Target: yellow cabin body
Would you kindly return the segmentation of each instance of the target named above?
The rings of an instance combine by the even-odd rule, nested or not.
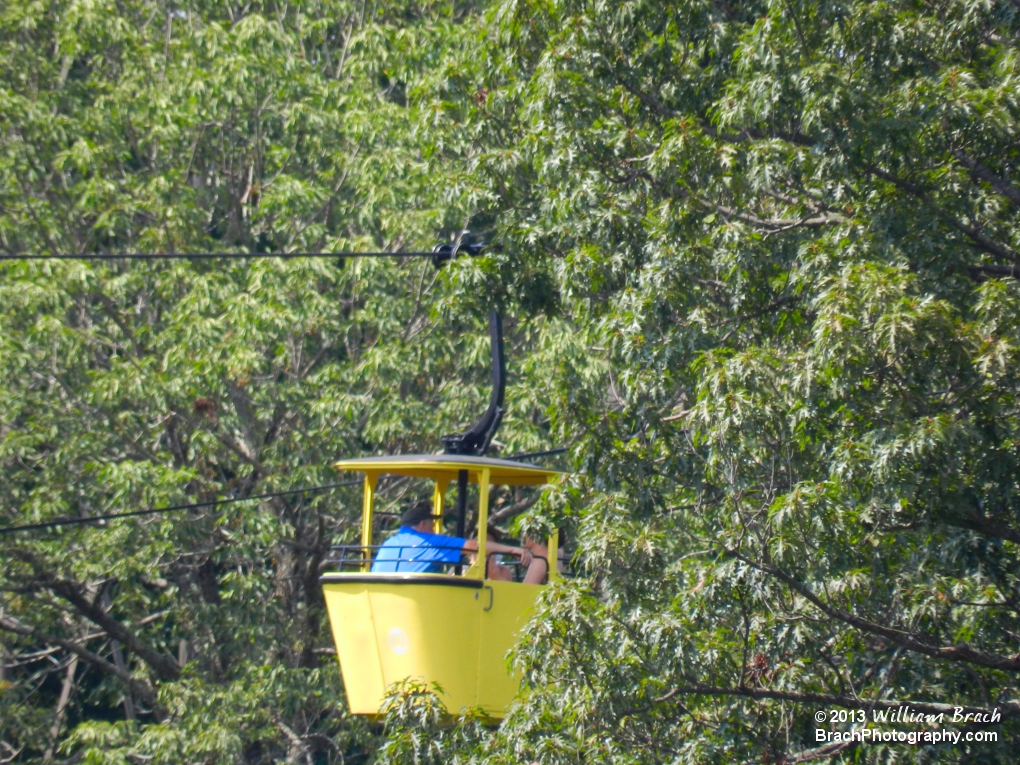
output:
[[[492,580],[485,577],[485,535],[479,535],[477,561],[463,575],[418,573],[372,573],[368,559],[356,570],[323,574],[321,581],[351,714],[378,715],[391,685],[410,678],[438,685],[448,713],[476,707],[494,718],[501,719],[519,688],[519,679],[509,671],[506,656],[532,612],[542,585]],[[445,487],[466,470],[469,482],[479,484],[478,529],[487,528],[489,485],[539,485],[551,481],[559,472],[505,460],[453,455],[411,455],[351,460],[337,463],[337,468],[365,472],[365,492],[361,541],[364,549],[372,545],[372,515],[376,482],[383,473],[434,479],[436,485],[433,501],[435,514],[441,514]],[[548,561],[557,561],[555,534],[549,541]],[[549,579],[556,577],[556,565],[549,566]]]
[[[448,711],[477,707],[499,718],[518,690],[519,680],[508,672],[505,657],[533,606],[541,586],[510,582],[467,580],[462,577],[422,574],[368,576],[337,574],[324,576],[323,585],[351,714],[377,715],[389,685],[406,678],[419,678],[438,685],[443,691],[441,697]]]

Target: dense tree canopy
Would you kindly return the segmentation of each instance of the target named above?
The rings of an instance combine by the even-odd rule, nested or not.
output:
[[[246,251],[421,247],[468,226],[502,246],[438,272],[422,261],[9,262],[0,271],[0,519],[11,524],[331,482],[330,458],[427,448],[477,411],[486,394],[483,310],[495,305],[508,316],[512,378],[501,453],[566,444],[574,475],[541,497],[500,497],[519,529],[567,525],[579,576],[549,589],[515,656],[527,680],[516,708],[498,730],[470,717],[450,726],[426,688],[398,688],[383,728],[347,718],[316,583],[328,546],[350,536],[357,502],[350,488],[187,515],[0,537],[1,759],[205,762],[325,761],[547,763],[1012,762],[1020,733],[1020,450],[1020,277],[1019,6],[1002,2],[633,2],[513,1],[484,5],[41,3],[12,1],[0,13],[0,246],[5,252]],[[998,710],[1001,723],[936,727],[998,734],[997,741],[921,744],[817,741],[815,712],[837,708],[871,715],[906,704],[928,714]],[[414,486],[392,485],[393,501]]]

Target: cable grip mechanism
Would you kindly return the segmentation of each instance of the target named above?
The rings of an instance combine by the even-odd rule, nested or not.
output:
[[[473,257],[480,255],[487,245],[484,241],[475,241],[471,232],[465,230],[460,232],[453,242],[437,244],[433,249],[431,259],[434,266],[439,270],[447,262],[463,254]]]

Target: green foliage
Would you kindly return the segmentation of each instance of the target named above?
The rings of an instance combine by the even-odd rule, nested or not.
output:
[[[569,505],[586,579],[553,590],[517,655],[533,689],[500,731],[501,758],[555,762],[1008,761],[1016,744],[1016,580],[1020,521],[1015,364],[1017,273],[1016,8],[1008,4],[824,3],[577,3],[506,2],[491,12],[491,45],[474,67],[487,95],[466,122],[464,134],[493,145],[474,157],[470,172],[488,179],[487,213],[498,220],[508,254],[556,277],[560,313],[573,321],[582,358],[560,355],[553,409],[561,437],[572,442],[578,468]],[[1001,709],[998,743],[923,746],[815,744],[814,711],[831,707],[862,709],[898,702]]]
[[[459,765],[476,761],[475,752],[484,749],[493,737],[491,729],[492,720],[468,710],[451,720],[438,695],[443,690],[437,683],[430,687],[419,681],[409,679],[391,688],[381,709],[385,717],[385,742],[380,748],[377,762],[382,765]]]
[[[352,537],[358,499],[351,489],[173,518],[148,519],[4,539],[0,594],[6,673],[0,705],[0,756],[14,760],[305,762],[673,763],[746,762],[1012,762],[1017,743],[1020,348],[1017,7],[1002,2],[793,2],[508,0],[488,8],[459,5],[8,3],[0,13],[0,247],[9,252],[368,249],[429,246],[437,232],[484,230],[503,244],[487,258],[454,263],[438,276],[423,263],[285,261],[3,265],[0,291],[0,516],[8,524],[327,482],[334,457],[429,448],[480,409],[486,396],[484,310],[495,305],[506,314],[512,374],[503,453],[567,444],[575,475],[540,498],[502,496],[523,531],[567,525],[581,577],[549,588],[514,657],[528,683],[498,731],[475,718],[443,719],[428,688],[395,688],[384,727],[346,717],[316,581],[328,545]],[[932,713],[954,706],[1001,711],[997,743],[819,745],[817,710],[875,711],[903,704]],[[391,501],[416,488],[392,485]]]

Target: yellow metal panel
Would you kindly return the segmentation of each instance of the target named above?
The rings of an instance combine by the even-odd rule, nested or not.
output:
[[[488,580],[481,596],[484,601],[491,592],[492,607],[481,613],[480,638],[480,648],[477,675],[477,704],[494,717],[502,718],[520,687],[520,676],[509,672],[506,657],[533,611],[535,602],[543,586]]]
[[[467,470],[471,483],[478,483],[482,469],[490,469],[490,482],[500,485],[538,485],[548,483],[560,475],[560,471],[543,469],[533,465],[483,457],[470,458],[444,455],[396,455],[392,456],[343,460],[333,464],[337,469],[347,471],[361,471],[427,478],[449,482],[455,480],[459,470]]]
[[[467,707],[480,706],[493,716],[501,719],[519,686],[519,679],[508,672],[504,658],[532,611],[541,586],[487,580],[483,588],[450,585],[451,576],[419,575],[422,583],[385,581],[386,575],[351,575],[359,581],[344,582],[344,574],[326,575],[324,593],[352,714],[378,715],[387,687],[408,677],[439,683],[445,691],[442,698],[449,712],[456,713]],[[378,581],[363,581],[378,576]]]
[[[351,714],[377,714],[386,685],[378,652],[373,618],[369,601],[369,585],[349,584],[343,586],[326,584],[323,591]]]
[[[476,589],[431,585],[373,585],[371,600],[379,653],[384,676],[389,684],[405,678],[418,678],[430,683],[437,682],[443,689],[441,697],[447,709],[453,713],[475,705],[476,681],[473,658],[478,655],[479,616],[480,610]]]

